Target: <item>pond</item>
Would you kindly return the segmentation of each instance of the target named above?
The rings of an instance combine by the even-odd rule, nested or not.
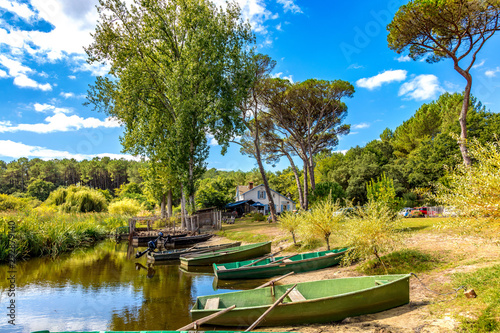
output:
[[[2,265],[0,270],[1,310],[0,332],[21,333],[47,329],[51,331],[150,330],[175,330],[191,322],[189,311],[198,295],[207,295],[249,288],[260,284],[256,281],[249,284],[232,283],[218,287],[213,275],[206,272],[186,272],[179,269],[179,265],[174,262],[166,265],[150,265],[145,257],[134,259],[135,248],[128,247],[127,243],[117,244],[112,241],[104,241],[90,249],[78,250],[55,259],[47,258],[38,258],[17,262],[14,274],[9,273],[9,265]],[[15,290],[11,289],[9,278],[15,274]],[[12,319],[16,326],[9,324]],[[15,308],[12,312],[12,300]]]

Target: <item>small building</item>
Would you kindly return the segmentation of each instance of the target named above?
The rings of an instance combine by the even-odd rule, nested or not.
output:
[[[254,202],[253,206],[263,211],[264,215],[265,214],[269,213],[269,199],[265,190],[265,186],[262,184],[254,187],[253,182],[249,182],[248,186],[237,186],[235,200],[236,202],[241,201],[250,200]],[[270,190],[272,194],[275,207],[276,213],[281,213],[285,211],[290,211],[295,209],[295,202],[289,198],[271,189]]]

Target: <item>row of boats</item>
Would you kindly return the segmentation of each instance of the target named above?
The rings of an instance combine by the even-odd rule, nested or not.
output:
[[[282,285],[271,283],[267,286],[254,289],[198,297],[190,312],[194,321],[198,322],[210,316],[209,325],[247,327],[265,314],[265,318],[258,325],[267,326],[331,322],[354,316],[382,311],[409,303],[409,274],[394,275],[369,276],[333,279]],[[148,258],[155,261],[179,259],[181,268],[187,269],[191,267],[212,265],[215,276],[220,280],[249,279],[259,279],[304,272],[330,267],[338,264],[349,248],[343,248],[283,256],[279,256],[275,253],[271,254],[271,242],[241,245],[237,242],[218,245],[148,253]],[[279,299],[281,304],[275,306],[270,312],[266,313]]]

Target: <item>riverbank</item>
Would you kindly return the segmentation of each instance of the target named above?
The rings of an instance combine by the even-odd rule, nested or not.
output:
[[[410,304],[379,313],[349,318],[341,322],[324,325],[308,325],[265,328],[259,331],[298,331],[307,333],[332,332],[453,332],[461,331],[472,332],[500,331],[500,240],[497,228],[489,228],[478,234],[464,233],[464,229],[458,227],[459,219],[407,219],[404,224],[406,236],[401,248],[395,252],[394,265],[389,267],[391,273],[407,273],[416,271],[422,283],[412,276],[410,282]],[[303,244],[299,248],[294,246],[291,237],[272,224],[238,219],[234,225],[224,225],[220,235],[228,239],[248,242],[273,240],[273,251],[283,248],[287,252],[301,252],[313,250],[310,244]],[[362,262],[346,267],[337,267],[289,276],[279,283],[284,284],[342,277],[349,277],[379,274],[374,267],[367,267],[366,262]],[[462,285],[474,289],[479,297],[469,299],[464,296],[461,290],[455,299],[455,294],[440,296],[428,291],[426,287],[438,293],[446,293]],[[401,253],[407,254],[409,250],[417,255],[405,260]],[[327,247],[319,242],[318,251]]]

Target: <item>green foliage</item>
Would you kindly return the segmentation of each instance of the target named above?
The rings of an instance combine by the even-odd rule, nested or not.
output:
[[[55,186],[52,182],[45,181],[41,179],[34,179],[29,185],[27,189],[27,193],[32,197],[34,197],[41,201],[45,201],[48,197],[51,191],[53,191]]]
[[[232,179],[219,176],[213,178],[206,178],[198,182],[198,189],[196,195],[196,201],[199,207],[202,208],[216,207],[220,209],[224,208],[227,204],[234,201],[234,193],[236,185]]]
[[[463,285],[474,289],[479,296],[477,299],[481,310],[476,319],[467,318],[463,318],[461,328],[467,332],[492,332],[500,330],[500,306],[500,265],[495,265],[491,267],[482,268],[474,272],[466,273],[458,273],[453,276],[453,284],[458,286]],[[471,306],[465,302],[471,302],[466,299],[461,302],[465,309]]]
[[[482,145],[478,140],[473,140],[469,142],[469,153],[474,162],[472,166],[468,167],[463,165],[459,165],[448,174],[441,183],[436,183],[437,189],[436,194],[434,198],[446,206],[453,206],[464,215],[474,217],[488,217],[492,219],[500,218],[500,211],[498,208],[500,204],[500,172],[500,141],[490,142]]]
[[[345,198],[345,193],[339,183],[333,182],[328,181],[324,182],[317,183],[315,189],[311,193],[309,199],[310,204],[314,205],[313,204],[319,201],[327,199],[329,197],[335,201],[340,200]]]
[[[107,201],[103,194],[96,190],[91,189],[87,188],[81,188],[77,191],[68,191],[64,204],[61,205],[61,210],[64,212],[82,213],[93,212],[101,212],[106,210],[107,206]]]
[[[381,261],[375,259],[367,261],[364,265],[361,266],[361,270],[364,274],[369,275],[398,274],[406,274],[412,272],[416,273],[428,271],[436,267],[438,259],[429,254],[426,254],[414,249],[405,249],[390,253],[381,257],[381,260],[384,262],[385,266],[381,265]]]
[[[124,198],[122,199],[114,202],[109,205],[108,210],[110,214],[122,215],[131,216],[136,216],[138,212],[142,210],[141,204],[137,201],[133,199],[128,198]]]
[[[302,217],[303,215],[299,213],[295,213],[287,211],[282,214],[281,215],[279,219],[279,225],[278,223],[279,228],[286,231],[291,233],[293,240],[294,244],[297,245],[296,238],[296,234],[299,230],[299,228],[302,222]]]
[[[341,207],[339,200],[334,201],[330,198],[318,202],[308,211],[300,211],[302,223],[301,224],[301,234],[307,238],[310,237],[319,237],[324,239],[327,245],[328,251],[330,248],[330,237],[334,236],[334,242],[339,242],[344,231],[343,231],[345,219],[345,215],[337,213]]]
[[[96,240],[102,239],[113,232],[119,227],[127,224],[127,220],[121,217],[111,216],[104,214],[73,214],[51,213],[41,213],[35,210],[25,213],[3,214],[0,218],[0,262],[7,261],[10,249],[8,239],[9,223],[15,222],[16,234],[15,232],[16,255],[17,259],[49,255],[56,256],[62,253],[81,247],[86,247],[94,244]]]
[[[344,256],[344,262],[349,263],[359,259],[367,259],[374,255],[385,268],[385,266],[381,258],[382,254],[395,248],[400,241],[402,234],[399,232],[401,220],[395,215],[393,210],[382,202],[373,201],[369,201],[365,206],[356,208],[355,213],[346,223],[343,233],[346,237],[347,242],[351,248],[348,255]]]
[[[29,205],[29,199],[17,198],[13,196],[4,194],[0,194],[0,212],[5,211],[17,211],[25,209],[30,206]]]
[[[127,184],[122,184],[119,188],[115,190],[115,195],[120,198],[125,197],[128,195],[141,194],[143,194],[142,190],[138,184],[134,183],[129,183]]]
[[[263,214],[259,213],[254,213],[252,217],[252,221],[265,221],[266,219],[266,218]]]
[[[50,193],[50,194],[46,201],[46,204],[51,205],[59,206],[64,204],[66,202],[66,198],[68,194],[68,192],[76,191],[78,189],[74,186],[70,186],[69,188],[60,187],[54,191]]]
[[[394,187],[394,183],[392,179],[387,178],[384,172],[376,181],[372,179],[372,180],[366,184],[367,190],[367,197],[369,202],[376,202],[381,204],[391,209],[395,212],[398,210],[401,205],[401,200],[396,199],[396,193]]]

